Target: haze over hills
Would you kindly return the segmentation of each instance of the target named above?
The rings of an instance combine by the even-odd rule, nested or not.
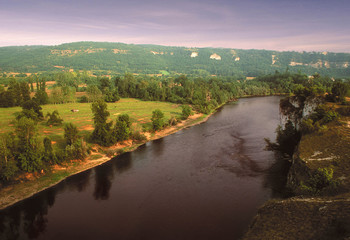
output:
[[[341,78],[350,76],[350,53],[312,52],[283,52],[268,50],[250,50],[215,48],[193,48],[152,45],[138,45],[118,43],[94,42],[76,42],[53,46],[24,46],[0,47],[0,72],[15,72],[32,73],[41,71],[80,70],[89,70],[124,74],[126,72],[143,74],[176,73],[206,75],[245,76],[252,77],[277,71],[285,71],[288,67],[290,71],[295,72],[300,71],[310,75],[316,72],[333,77]]]

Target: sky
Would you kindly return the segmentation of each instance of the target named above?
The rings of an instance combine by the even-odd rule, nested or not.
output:
[[[48,0],[0,0],[0,46],[29,45],[58,45],[64,43],[82,41],[117,42],[140,44],[154,44],[170,46],[203,47],[215,47],[245,49],[261,49],[285,51],[313,51],[350,52],[350,0],[344,0],[174,0]]]

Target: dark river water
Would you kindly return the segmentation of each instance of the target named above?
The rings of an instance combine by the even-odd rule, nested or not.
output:
[[[178,132],[165,138],[149,142],[133,152],[124,154],[100,166],[69,178],[57,185],[11,207],[0,212],[0,239],[180,239],[239,239],[248,227],[258,208],[267,200],[278,195],[283,181],[273,153],[264,150],[265,146],[264,138],[275,139],[275,130],[279,122],[279,97],[241,99],[236,103],[227,104],[210,118],[207,122]]]

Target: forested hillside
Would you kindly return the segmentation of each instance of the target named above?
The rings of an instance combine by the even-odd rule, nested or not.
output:
[[[350,73],[350,53],[308,52],[284,52],[261,50],[248,50],[213,48],[196,48],[174,47],[151,45],[138,45],[118,43],[88,42],[78,42],[52,46],[34,46],[0,47],[0,72],[32,73],[43,71],[66,70],[70,69],[99,71],[106,74],[110,72],[123,74],[127,72],[145,74],[193,74],[197,76],[219,75],[224,76],[241,76],[254,77],[279,71],[284,71],[288,67],[290,72],[301,72],[311,75],[317,72],[323,75],[339,78],[348,77]]]

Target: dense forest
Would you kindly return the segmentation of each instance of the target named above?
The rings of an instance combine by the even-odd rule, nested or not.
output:
[[[99,75],[122,74],[126,72],[141,74],[183,74],[204,77],[214,75],[220,76],[251,77],[274,73],[276,70],[282,72],[288,67],[290,71],[296,73],[300,71],[310,76],[316,72],[322,75],[338,78],[343,78],[350,75],[350,54],[346,53],[310,52],[283,52],[263,50],[249,50],[214,48],[196,48],[172,47],[153,45],[139,45],[116,43],[78,42],[53,46],[0,47],[0,72],[8,76],[11,72],[22,73],[35,73],[43,71],[66,70],[81,70],[88,69]]]

